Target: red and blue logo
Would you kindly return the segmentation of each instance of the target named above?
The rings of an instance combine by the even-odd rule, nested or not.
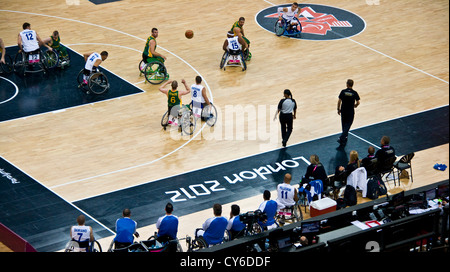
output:
[[[302,33],[300,37],[292,37],[294,38],[310,40],[333,40],[346,38],[354,36],[362,32],[365,28],[365,22],[361,17],[351,12],[341,9],[329,6],[313,4],[299,4],[300,13],[299,20],[302,26]],[[292,4],[284,4],[286,5],[273,6],[260,11],[257,15],[256,18],[257,23],[263,28],[271,32],[274,32],[274,27],[279,15],[278,10],[279,7],[290,7]]]

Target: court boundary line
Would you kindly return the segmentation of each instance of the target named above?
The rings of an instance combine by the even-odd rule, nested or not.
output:
[[[15,94],[11,97],[3,101],[0,101],[0,105],[8,102],[12,100],[17,96],[19,92],[19,88],[18,88],[17,84],[14,83],[14,82],[7,78],[0,76],[0,79],[3,79],[7,81],[12,84],[15,88],[16,89]]]
[[[363,44],[352,39],[352,37],[356,37],[355,36],[360,34],[365,31],[367,24],[363,18],[357,14],[351,12],[361,18],[364,21],[365,25],[364,29],[360,32],[352,36],[342,38],[337,40],[341,40],[346,39],[348,40],[374,52],[406,66],[412,69],[429,76],[443,82],[447,84],[449,84],[449,82],[445,80],[431,74],[425,71],[400,60],[390,56],[369,46]],[[255,16],[255,20],[258,25],[261,28],[271,33],[274,33],[262,27],[258,22],[257,23],[256,16],[263,10],[262,8]],[[274,6],[288,5],[290,3],[286,4],[281,4],[277,5],[270,2],[266,0],[262,0],[265,2]],[[321,40],[316,40],[305,39],[301,41],[323,41]],[[326,6],[332,7],[336,8],[336,7],[328,5],[323,5]],[[348,11],[349,13],[350,11],[343,9],[342,10]],[[302,5],[305,3],[301,3]],[[295,39],[298,40],[300,39]]]
[[[141,92],[137,93],[129,94],[117,97],[106,99],[100,101],[83,104],[78,105],[59,109],[46,112],[39,113],[11,119],[2,121],[0,121],[0,124],[8,122],[22,119],[25,120],[28,118],[42,115],[46,114],[63,112],[70,109],[87,106],[91,106],[95,104],[114,100],[119,99],[130,96],[132,96],[137,95],[148,92],[137,86],[125,79],[106,68],[102,66],[99,66],[103,69],[107,71],[122,80],[133,86],[141,91]],[[65,44],[61,43],[63,45],[67,47],[72,51],[76,53],[82,57],[83,55],[69,47]],[[15,45],[11,45],[13,46],[8,46],[5,48],[15,47]],[[1,101],[0,104],[2,104]]]
[[[30,178],[35,182],[42,186],[50,192],[54,194],[63,201],[67,203],[74,208],[84,214],[85,214],[95,222],[113,234],[117,234],[116,233],[99,221],[92,216],[91,215],[72,203],[63,198],[62,196],[55,192],[51,190],[46,186],[38,180],[8,160],[3,156],[0,155],[0,157],[12,166],[17,169]]]
[[[111,193],[152,183],[162,180],[178,176],[185,174],[194,172],[221,165],[256,156],[262,155],[267,153],[276,151],[284,149],[284,147],[280,147],[278,148],[262,152],[244,156],[239,158],[233,159],[223,162],[221,162],[202,167],[178,174],[176,174],[152,180],[135,185],[130,186],[104,193],[99,194],[92,196],[79,199],[72,201],[75,202],[82,201],[88,199]],[[375,125],[377,125],[396,120],[404,118],[434,110],[449,106],[449,104],[440,106],[434,108],[428,109],[414,113],[408,114],[395,118],[388,119],[374,124],[362,126],[351,130],[349,132],[352,136],[372,145],[378,149],[382,149],[378,145],[371,142],[351,132],[351,131],[360,129]],[[293,144],[287,147],[292,147],[297,145],[304,144],[336,135],[340,133],[340,132],[324,136],[309,140]],[[301,158],[307,164],[311,163],[307,159],[301,156],[295,158]],[[397,158],[403,155],[396,155]],[[54,186],[49,188],[56,187]]]

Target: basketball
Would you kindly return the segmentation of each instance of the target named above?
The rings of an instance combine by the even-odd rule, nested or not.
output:
[[[186,30],[185,34],[186,38],[190,39],[193,38],[194,34],[192,30]]]

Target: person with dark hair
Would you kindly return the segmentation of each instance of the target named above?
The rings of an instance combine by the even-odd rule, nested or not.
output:
[[[381,141],[380,139],[381,149],[379,150],[375,153],[375,157],[377,158],[377,173],[379,173],[388,170],[393,166],[391,165],[387,165],[386,162],[394,157],[395,157],[395,149],[391,146],[390,145],[390,137],[386,136],[382,136]]]
[[[288,23],[288,27],[287,28],[290,32],[292,28],[297,27],[297,24],[301,11],[297,2],[293,2],[291,6],[292,7],[278,7],[277,11],[279,15],[278,19],[281,20],[281,18],[285,18],[287,25]],[[294,17],[298,19],[294,21]]]
[[[376,163],[377,159],[375,156],[375,149],[373,146],[369,146],[368,150],[368,154],[365,158],[361,159],[361,166],[362,166],[366,169],[368,177],[374,175],[375,173]]]
[[[157,238],[158,242],[166,242],[169,240],[175,240],[177,237],[178,228],[179,220],[178,222],[178,217],[172,214],[173,210],[173,206],[170,202],[166,204],[165,209],[165,215],[160,217],[159,218],[156,224],[156,228],[158,229]]]
[[[222,243],[226,229],[228,224],[228,220],[222,216],[222,205],[217,203],[213,205],[213,211],[214,217],[209,218],[203,223],[202,228],[196,229],[195,234],[196,238],[202,237],[208,245],[213,245]]]
[[[240,207],[236,204],[231,205],[230,219],[228,220],[228,224],[226,229],[230,232],[231,239],[234,239],[244,234],[244,230],[246,226],[243,222],[240,221],[240,216],[239,218],[240,211]]]
[[[264,201],[259,205],[258,210],[266,214],[266,220],[261,221],[257,221],[264,230],[269,230],[273,228],[276,228],[277,226],[275,222],[275,218],[277,211],[278,205],[276,201],[272,200],[271,199],[271,194],[269,190],[265,190],[263,193],[263,197]]]
[[[39,54],[39,50],[41,45],[44,45],[50,51],[52,51],[52,48],[43,42],[40,37],[36,31],[31,29],[31,25],[29,23],[25,22],[22,27],[23,27],[23,31],[21,31],[18,35],[18,41],[19,51],[22,51],[28,54]]]
[[[77,224],[76,226],[72,226],[70,232],[70,236],[72,241],[78,242],[78,248],[75,248],[75,251],[86,252],[90,246],[90,242],[94,241],[94,236],[93,232],[92,227],[88,226],[85,226],[85,216],[80,214],[77,218]]]
[[[201,116],[202,110],[205,104],[210,106],[210,102],[207,96],[206,92],[206,88],[202,85],[201,86],[202,81],[202,77],[200,76],[196,76],[195,79],[195,84],[192,84],[190,88],[191,93],[192,105],[192,110],[195,116],[197,117]]]
[[[166,58],[165,56],[157,52],[156,51],[157,46],[156,37],[157,39],[159,33],[157,28],[152,28],[151,33],[152,33],[148,38],[145,45],[142,55],[142,58],[145,64],[155,60],[159,61],[163,64],[165,62]]]
[[[127,247],[132,244],[134,239],[133,234],[137,239],[139,236],[138,232],[136,231],[137,227],[137,223],[131,219],[131,212],[129,208],[125,208],[122,213],[123,218],[117,219],[115,224],[116,234],[114,239],[115,249]]]
[[[87,85],[88,83],[89,76],[93,73],[97,71],[100,64],[108,58],[108,53],[107,51],[103,51],[99,54],[95,52],[87,53],[83,54],[85,62],[86,62],[85,65],[83,73],[83,80],[82,84]]]
[[[293,98],[291,91],[288,89],[284,89],[284,98],[280,100],[277,111],[274,117],[274,121],[279,113],[279,119],[281,126],[282,143],[283,147],[286,147],[287,142],[292,132],[293,128],[293,119],[296,119],[296,114],[297,106],[296,102]]]
[[[234,36],[237,36],[242,38],[244,40],[239,40],[244,42],[241,44],[243,48],[243,54],[246,61],[250,61],[252,56],[249,50],[250,43],[249,39],[245,36],[243,27],[245,23],[245,19],[244,17],[240,17],[238,21],[235,22],[232,26],[230,31],[233,32]]]
[[[338,97],[337,112],[341,117],[342,134],[340,136],[338,140],[341,146],[345,146],[347,142],[348,137],[348,133],[354,120],[355,110],[360,104],[360,99],[359,95],[353,88],[354,82],[352,79],[348,79],[346,84],[347,88],[341,91]]]

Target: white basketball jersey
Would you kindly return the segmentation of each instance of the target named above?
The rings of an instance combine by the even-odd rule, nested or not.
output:
[[[283,183],[282,183],[277,186],[277,196],[278,196],[276,201],[280,204],[284,205],[285,206],[292,206],[296,203],[295,202],[294,198],[295,188],[289,184]]]
[[[35,31],[34,30],[26,29],[21,32],[20,33],[21,38],[22,42],[22,45],[24,52],[31,52],[36,50],[39,49],[39,45],[37,39],[37,35]]]
[[[90,228],[87,226],[72,226],[72,239],[79,242],[88,241],[90,238]]]
[[[193,101],[201,103],[205,103],[205,101],[202,94],[202,91],[204,87],[201,85],[200,85],[195,84],[191,85],[191,93],[192,101]]]
[[[98,59],[101,59],[101,57],[97,52],[96,54],[95,52],[91,54],[88,58],[85,65],[85,69],[92,71],[92,69],[95,63]]]
[[[227,38],[228,42],[228,48],[232,50],[240,50],[242,49],[242,45],[240,44],[238,40],[238,36],[233,36],[235,37]]]

